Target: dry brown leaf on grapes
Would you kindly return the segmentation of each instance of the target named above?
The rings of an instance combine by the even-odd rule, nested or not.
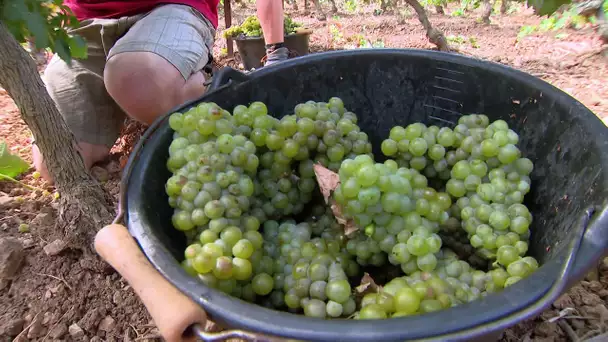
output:
[[[353,220],[344,218],[339,205],[332,199],[330,199],[330,204],[331,202],[330,208],[335,217],[337,222],[344,227],[344,232],[347,237],[351,235],[355,232],[358,231],[358,227],[356,225]]]
[[[313,167],[321,192],[325,200],[326,204],[328,204],[332,192],[337,188],[340,183],[338,174],[326,168],[320,164],[314,164]]]
[[[382,287],[376,284],[372,277],[366,272],[365,272],[363,277],[362,277],[360,285],[355,288],[355,294],[356,300],[358,305],[360,305],[361,301],[366,294],[373,293],[377,293],[381,291]]]
[[[332,192],[337,188],[340,183],[338,174],[330,170],[319,164],[314,164],[313,167],[320,190],[326,203],[329,204],[337,222],[344,227],[344,232],[346,236],[349,236],[358,230],[358,228],[352,220],[345,218],[340,207],[331,197]]]
[[[360,285],[356,287],[356,289],[358,293],[369,292],[378,292],[379,289],[381,289],[381,286],[377,285],[373,279],[369,274],[369,273],[365,272],[363,277],[362,277]]]

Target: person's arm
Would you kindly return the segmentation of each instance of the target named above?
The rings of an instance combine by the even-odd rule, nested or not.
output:
[[[288,49],[284,47],[284,18],[282,0],[257,0],[256,5],[257,13],[263,33],[266,46],[266,52],[267,58],[265,66],[288,59]]]

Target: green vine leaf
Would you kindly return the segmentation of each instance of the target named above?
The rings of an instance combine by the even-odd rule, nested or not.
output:
[[[54,50],[59,56],[62,59],[67,63],[70,64],[72,56],[71,56],[69,47],[64,40],[60,39],[56,39],[54,43]]]
[[[25,172],[29,169],[30,165],[18,156],[11,154],[9,149],[7,145],[4,141],[0,141],[0,174],[5,175],[9,177],[16,177],[21,174]]]
[[[69,46],[72,57],[80,59],[84,59],[87,58],[87,50],[86,41],[80,36],[70,36],[68,42]]]
[[[571,3],[573,0],[527,0],[527,5],[534,8],[536,13],[541,16],[550,15],[556,12],[562,5]]]
[[[33,12],[29,12],[24,14],[24,18],[29,31],[33,34],[35,44],[37,48],[43,48],[49,46],[48,28],[45,21],[42,16],[38,13]]]
[[[87,46],[85,41],[81,36],[69,34],[70,29],[78,28],[79,24],[69,7],[64,4],[62,0],[0,0],[0,19],[19,43],[24,43],[30,38],[38,50],[48,48],[69,64],[73,58],[83,59],[87,57]]]

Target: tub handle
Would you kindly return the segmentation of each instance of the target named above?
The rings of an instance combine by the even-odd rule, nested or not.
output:
[[[241,83],[246,81],[250,78],[246,74],[236,70],[230,67],[224,67],[217,72],[213,77],[211,81],[210,85],[205,96],[209,93],[216,90],[232,85],[234,83]]]
[[[238,338],[250,341],[272,341],[273,339],[260,335],[238,330],[231,330],[220,332],[206,332],[204,328],[208,318],[206,312],[197,304],[172,285],[150,264],[125,226],[118,224],[111,224],[101,229],[96,235],[94,244],[96,252],[119,273],[124,277],[144,304],[165,340],[169,342],[180,341],[196,341],[198,337],[204,341],[221,341],[231,338]]]
[[[237,339],[254,342],[273,342],[284,341],[283,339],[267,337],[267,336],[255,334],[253,333],[241,330],[230,330],[219,332],[207,332],[201,325],[196,323],[192,325],[191,329],[194,335],[198,337],[201,340],[207,342],[224,341],[230,339]]]

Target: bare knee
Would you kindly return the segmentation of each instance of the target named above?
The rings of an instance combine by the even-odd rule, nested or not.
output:
[[[77,147],[83,159],[85,166],[88,170],[96,163],[101,161],[108,156],[110,149],[109,147],[101,145],[94,145],[89,143],[79,142]],[[40,150],[35,143],[32,147],[32,158],[35,169],[40,173],[41,177],[51,184],[55,183],[54,182],[48,170],[43,156]]]
[[[204,78],[200,81],[200,91],[190,86],[195,76],[186,81],[179,71],[170,63],[158,55],[147,52],[125,52],[113,56],[107,63],[104,73],[104,81],[108,92],[123,110],[130,116],[137,120],[146,124],[150,124],[159,116],[164,114],[173,108],[196,96],[202,95]]]

